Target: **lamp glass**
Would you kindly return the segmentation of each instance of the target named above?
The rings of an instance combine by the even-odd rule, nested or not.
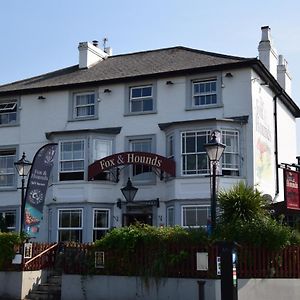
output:
[[[206,144],[205,143],[204,147],[207,153],[208,157],[210,161],[219,161],[223,153],[226,146],[226,145],[223,144],[218,142],[216,136],[217,133],[213,131],[211,140]]]
[[[25,152],[24,154],[23,152],[22,158],[16,162],[14,164],[17,171],[20,177],[21,176],[27,176],[29,174],[32,164],[30,161],[26,160]]]
[[[138,190],[139,189],[133,186],[131,181],[129,177],[128,179],[127,184],[125,187],[121,188],[121,191],[127,202],[131,202],[133,201]]]

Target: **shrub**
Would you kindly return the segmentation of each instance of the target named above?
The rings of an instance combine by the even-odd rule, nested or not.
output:
[[[20,236],[16,233],[0,233],[0,269],[2,269],[4,265],[5,264],[11,262],[15,255],[15,251],[14,249],[16,245],[20,244],[21,238],[20,240]]]

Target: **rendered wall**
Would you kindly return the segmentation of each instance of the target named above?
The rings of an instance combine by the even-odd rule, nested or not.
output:
[[[197,279],[181,279],[171,278],[162,280],[158,286],[152,281],[148,289],[143,282],[139,278],[133,277],[109,276],[93,276],[82,277],[78,275],[63,275],[62,280],[62,299],[67,300],[79,300],[83,299],[90,300],[132,300],[136,299],[151,300],[165,300],[169,299],[176,300],[199,300],[199,292]],[[256,300],[260,299],[267,300],[298,299],[300,294],[300,279],[240,279],[238,282],[238,300]],[[205,280],[205,300],[221,300],[220,287],[220,280]],[[84,299],[84,292],[86,296]]]
[[[37,285],[44,282],[47,276],[47,272],[41,270],[37,271],[13,272],[0,272],[0,297],[7,297],[18,300],[23,299],[29,292],[31,290]]]
[[[165,300],[169,299],[176,300],[199,300],[198,286],[197,279],[177,279],[175,278],[163,279],[157,284],[152,280],[148,288],[145,283],[139,277],[108,276],[102,276],[82,277],[79,275],[63,275],[62,280],[62,291],[61,298],[65,300],[80,300],[84,299],[89,300],[132,300],[136,299],[151,300]],[[206,300],[220,299],[220,295],[218,291],[220,289],[220,285],[219,281],[213,280],[207,280],[205,286]]]

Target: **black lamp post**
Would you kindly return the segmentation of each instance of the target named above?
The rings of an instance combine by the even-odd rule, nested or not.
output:
[[[129,203],[133,201],[138,190],[139,189],[133,186],[131,181],[129,177],[128,179],[127,184],[125,187],[121,188],[121,191],[127,202]]]
[[[210,163],[211,168],[212,166],[212,182],[211,203],[211,226],[212,232],[214,232],[216,225],[216,171],[217,165],[223,153],[226,146],[218,141],[217,138],[217,134],[219,134],[219,130],[218,132],[217,130],[212,132],[211,136],[211,140],[206,144],[204,144],[204,147],[207,153]]]
[[[21,215],[20,230],[20,234],[22,233],[24,226],[25,205],[25,177],[29,174],[32,164],[30,161],[26,160],[26,156],[24,151],[22,157],[22,158],[16,162],[14,164],[19,176],[22,178],[21,193]]]

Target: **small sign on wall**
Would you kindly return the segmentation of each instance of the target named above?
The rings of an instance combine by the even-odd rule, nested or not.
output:
[[[197,271],[207,271],[208,269],[208,253],[206,252],[197,252],[196,255],[197,267]]]
[[[25,243],[24,246],[24,258],[30,258],[28,259],[32,258],[32,243]]]
[[[95,268],[104,268],[104,251],[96,251],[95,254]]]

